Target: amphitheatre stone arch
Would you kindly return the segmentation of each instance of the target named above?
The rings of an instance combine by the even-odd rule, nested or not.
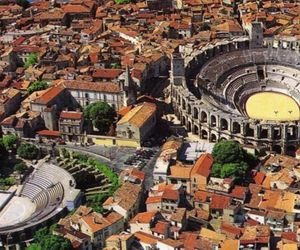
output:
[[[276,93],[284,95],[291,103],[295,101],[296,105],[300,106],[300,86],[299,82],[300,68],[299,60],[300,56],[299,42],[281,40],[285,38],[264,38],[261,47],[252,48],[248,37],[237,37],[226,41],[221,40],[213,44],[206,45],[192,52],[190,57],[185,59],[185,74],[179,77],[174,75],[173,78],[177,78],[176,84],[172,83],[175,90],[173,105],[183,112],[181,119],[183,125],[192,127],[192,132],[207,140],[216,140],[213,131],[218,131],[217,141],[222,138],[237,140],[241,143],[250,142],[257,147],[273,149],[273,145],[278,145],[284,154],[287,145],[299,146],[300,136],[300,127],[298,114],[288,107],[283,109],[283,105],[279,105],[279,111],[273,104],[274,100],[266,94],[270,107],[270,117],[250,115],[247,109],[247,102],[257,93]],[[263,108],[257,107],[253,112],[262,113]],[[188,117],[192,125],[186,123]],[[199,128],[195,129],[195,124],[199,124]],[[172,61],[181,56],[177,55]],[[278,118],[280,113],[283,118]],[[179,98],[182,103],[178,102]]]

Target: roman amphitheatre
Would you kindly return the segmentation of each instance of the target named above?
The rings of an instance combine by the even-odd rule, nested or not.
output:
[[[14,186],[9,191],[0,191],[0,236],[6,238],[4,242],[11,243],[19,243],[33,236],[34,232],[42,226],[45,226],[56,221],[67,213],[67,211],[76,206],[80,195],[80,190],[75,188],[76,184],[75,180],[71,174],[65,170],[53,164],[45,162],[41,162],[27,178],[22,185]]]
[[[299,145],[300,135],[299,119],[300,115],[299,107],[300,101],[300,42],[296,39],[280,37],[265,37],[261,36],[261,40],[248,37],[241,37],[229,39],[219,39],[213,43],[204,45],[194,49],[192,53],[186,54],[173,54],[171,74],[172,92],[172,101],[175,113],[188,131],[202,139],[212,142],[231,139],[245,145],[251,146],[260,151],[267,151],[271,150],[280,153],[294,154]]]

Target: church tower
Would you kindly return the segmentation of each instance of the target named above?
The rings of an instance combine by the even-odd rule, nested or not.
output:
[[[130,73],[130,70],[128,66],[126,66],[125,78],[123,86],[123,105],[126,106],[131,105],[136,103],[137,93],[135,83],[134,83]]]

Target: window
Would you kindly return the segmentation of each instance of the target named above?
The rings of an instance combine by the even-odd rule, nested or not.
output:
[[[107,97],[104,93],[103,98],[104,102],[107,102]]]
[[[87,93],[85,93],[85,98],[89,98],[89,94]]]

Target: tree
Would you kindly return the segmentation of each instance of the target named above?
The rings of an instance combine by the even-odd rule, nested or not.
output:
[[[21,163],[17,163],[14,167],[14,171],[16,171],[20,174],[24,173],[27,169],[27,165],[23,162],[19,162]]]
[[[47,89],[49,86],[47,82],[45,81],[37,81],[32,84],[30,86],[27,90],[29,94],[30,94],[36,91]]]
[[[85,108],[84,114],[86,118],[91,120],[93,121],[93,125],[98,129],[100,134],[104,134],[108,132],[111,124],[112,124],[115,119],[116,115],[116,113],[114,109],[108,104],[104,102],[96,102],[89,105]]]
[[[29,247],[25,248],[28,250],[42,250],[42,246],[38,244],[34,243],[35,244],[31,244]]]
[[[130,0],[115,0],[115,3],[120,4],[130,3],[132,1]]]
[[[26,57],[24,67],[27,68],[34,64],[38,62],[38,58],[36,53],[31,53]]]
[[[15,185],[16,181],[16,179],[12,177],[8,177],[4,179],[5,184],[6,186],[10,186]]]
[[[18,139],[18,137],[14,135],[10,134],[9,135],[5,135],[3,138],[3,143],[5,147],[6,150],[8,151],[13,149],[15,144],[17,143]]]
[[[215,144],[212,153],[214,160],[215,163],[225,164],[226,163],[238,163],[244,161],[244,151],[237,142],[228,140],[229,141],[221,141]]]
[[[67,239],[64,238],[60,236],[53,235],[52,232],[52,226],[50,230],[47,227],[40,229],[35,233],[34,238],[34,244],[27,248],[27,250],[41,250],[39,249],[48,250],[71,250],[72,248],[71,242]]]
[[[32,160],[37,158],[39,151],[39,149],[34,145],[27,143],[23,143],[18,147],[17,152],[17,154],[21,157],[25,159]]]
[[[16,0],[16,4],[17,4],[25,9],[29,7],[30,5],[30,3],[26,0]]]

